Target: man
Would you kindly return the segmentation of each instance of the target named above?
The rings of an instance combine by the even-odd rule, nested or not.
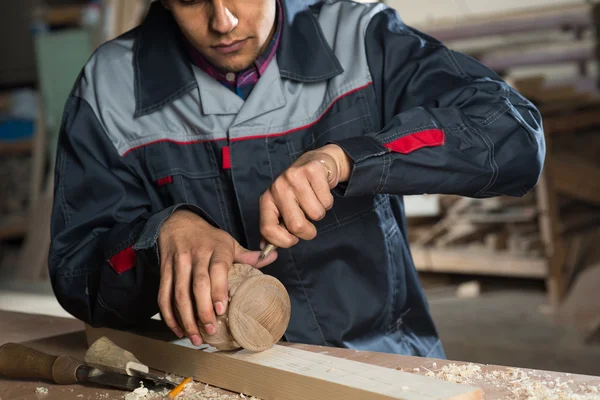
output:
[[[278,278],[287,287],[292,303],[292,317],[284,338],[289,341],[442,358],[444,354],[410,255],[402,195],[445,193],[482,198],[500,195],[523,196],[538,182],[546,149],[539,114],[535,107],[484,66],[404,24],[395,12],[383,5],[327,0],[305,7],[296,0],[165,0],[153,4],[142,26],[101,47],[85,66],[66,105],[57,158],[56,186],[49,265],[56,296],[66,310],[94,326],[128,327],[159,313],[176,335],[201,344],[200,333],[215,334],[215,317],[227,311],[227,268],[234,262],[249,263]],[[259,250],[268,241],[280,249],[259,262]]]

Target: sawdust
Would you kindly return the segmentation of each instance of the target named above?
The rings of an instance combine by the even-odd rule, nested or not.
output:
[[[479,365],[471,364],[461,365],[449,364],[436,371],[428,370],[425,376],[439,379],[450,382],[466,384],[476,386],[486,385],[502,390],[507,390],[511,392],[510,400],[600,400],[600,386],[590,386],[575,382],[571,379],[564,380],[546,373],[541,373],[534,371],[527,371],[517,368],[509,368],[505,371],[495,370],[490,372],[484,371]]]
[[[260,400],[260,399],[242,394],[223,394],[222,391],[212,386],[198,382],[192,380],[174,400],[238,400],[242,398],[250,400]],[[165,389],[159,392],[149,390],[142,385],[134,391],[125,395],[124,400],[164,400],[169,399],[168,393],[171,390]],[[184,378],[176,375],[169,374],[164,377],[168,381],[178,384],[182,382]]]
[[[35,391],[36,394],[48,394],[48,388],[44,387],[37,387]]]

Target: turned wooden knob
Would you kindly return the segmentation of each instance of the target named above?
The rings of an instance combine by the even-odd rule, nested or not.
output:
[[[217,332],[212,336],[202,333],[204,342],[220,350],[232,350],[242,348],[252,351],[262,351],[270,348],[281,339],[289,323],[291,308],[289,296],[283,284],[275,278],[264,274],[259,270],[249,265],[236,263],[230,268],[228,276],[229,292],[229,304],[225,315],[217,317]]]

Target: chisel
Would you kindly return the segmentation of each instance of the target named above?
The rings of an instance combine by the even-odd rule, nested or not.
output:
[[[91,367],[80,361],[68,356],[53,356],[19,344],[8,343],[0,346],[0,375],[17,379],[41,379],[64,385],[83,383],[91,383],[131,391],[139,388],[141,383],[150,390],[159,391],[165,388],[172,389],[177,384],[149,375],[145,375],[155,379],[147,379],[111,372],[106,372],[94,367]]]

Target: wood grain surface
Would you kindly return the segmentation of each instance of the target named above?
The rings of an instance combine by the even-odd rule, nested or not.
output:
[[[72,319],[0,311],[0,344],[12,341],[19,341],[39,350],[54,354],[67,355],[83,359],[87,346],[83,323]],[[122,391],[78,385],[60,386],[40,381],[15,381],[0,377],[0,400],[89,400],[122,399],[126,393]],[[384,367],[393,368],[424,375],[432,371],[437,374],[446,366],[454,365],[466,367],[469,363],[369,352],[360,352],[351,350],[299,344],[287,344],[282,345]],[[536,382],[544,382],[558,379],[562,382],[569,382],[574,391],[579,388],[600,387],[600,377],[540,371],[521,370],[531,374],[531,379]],[[474,380],[484,393],[483,398],[487,400],[520,399],[514,395],[511,385],[503,385],[485,380]],[[510,373],[513,368],[491,365],[480,365],[483,374],[495,374]],[[48,394],[35,394],[37,386],[48,388]],[[228,393],[216,389],[214,393]]]

